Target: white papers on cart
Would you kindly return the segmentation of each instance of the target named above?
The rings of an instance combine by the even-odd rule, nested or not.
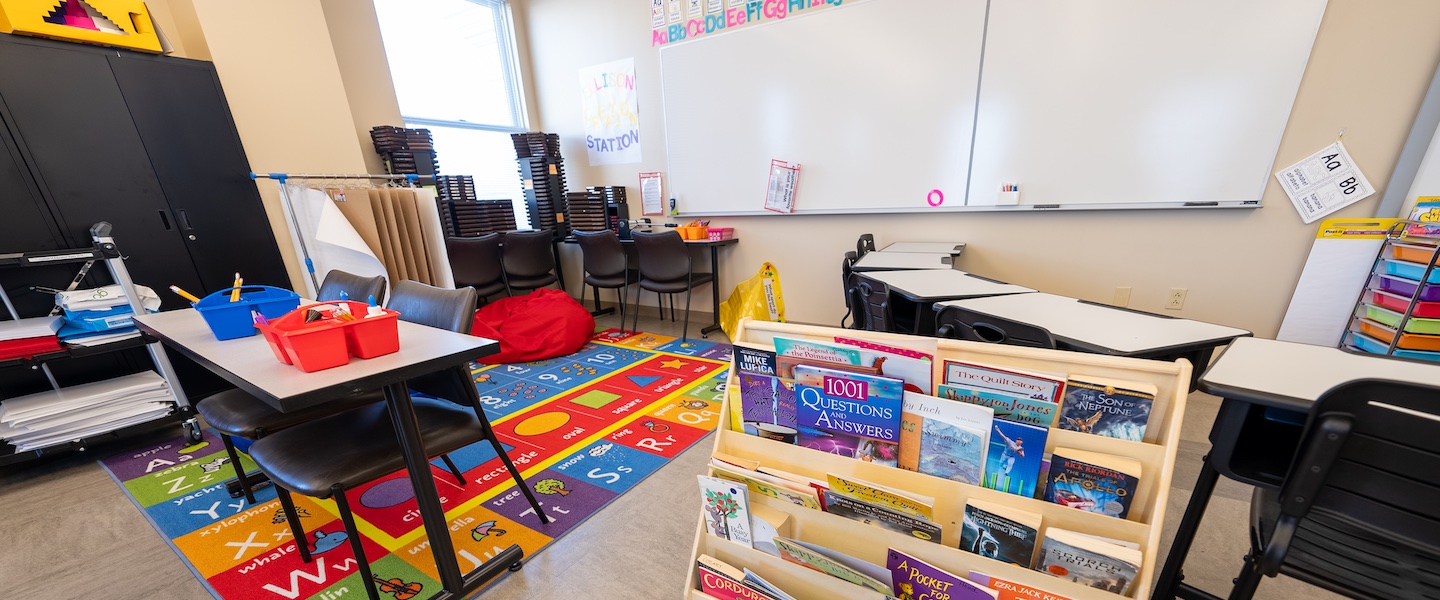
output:
[[[0,438],[13,445],[21,452],[85,438],[162,417],[175,409],[175,399],[166,381],[151,370],[113,379],[54,390],[6,400],[0,407]]]
[[[128,298],[120,285],[109,285],[98,288],[58,292],[55,296],[56,305],[63,309],[71,312],[104,310],[128,304]],[[161,300],[154,290],[146,286],[136,284],[135,288],[140,296],[142,306],[149,312],[159,311]]]
[[[1306,224],[1372,195],[1375,191],[1348,153],[1340,140],[1295,164],[1274,174]]]
[[[6,341],[55,335],[62,323],[62,319],[58,317],[34,317],[15,320],[0,321],[0,341]]]

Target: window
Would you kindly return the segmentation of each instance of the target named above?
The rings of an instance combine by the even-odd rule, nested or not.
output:
[[[518,224],[524,225],[523,194],[510,133],[528,131],[507,0],[374,0],[399,105],[406,126],[431,130],[442,174],[473,175],[479,198],[507,198],[515,201]]]

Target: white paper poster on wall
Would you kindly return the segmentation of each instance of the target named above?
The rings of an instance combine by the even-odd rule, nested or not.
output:
[[[652,0],[652,29],[664,27],[666,22],[665,11],[665,0]]]
[[[629,58],[580,69],[581,103],[589,161],[592,166],[633,163],[640,162],[642,158],[639,131],[638,106],[636,90],[634,59]]]
[[[674,24],[679,23],[683,21],[682,5],[681,0],[669,0],[669,23]]]
[[[708,13],[715,14],[723,12],[722,0],[706,0],[706,10]]]
[[[1375,191],[1356,165],[1341,142],[1337,141],[1333,144],[1274,175],[1278,180],[1306,224],[1372,195]]]

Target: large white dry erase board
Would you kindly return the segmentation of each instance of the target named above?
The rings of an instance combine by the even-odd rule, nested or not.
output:
[[[669,45],[660,50],[670,185],[685,214],[769,214],[762,209],[770,159],[802,164],[796,213],[929,212],[952,210],[1004,210],[1255,206],[1263,193],[1327,0],[859,0],[819,12]],[[1020,206],[993,206],[1003,183],[1020,183]]]

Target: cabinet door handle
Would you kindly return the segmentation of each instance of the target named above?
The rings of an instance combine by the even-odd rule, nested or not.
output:
[[[193,228],[188,218],[187,211],[182,209],[176,211],[180,227],[182,231],[191,231]]]
[[[169,217],[165,210],[162,209],[157,211],[159,215],[162,225],[167,232],[173,230]]]

